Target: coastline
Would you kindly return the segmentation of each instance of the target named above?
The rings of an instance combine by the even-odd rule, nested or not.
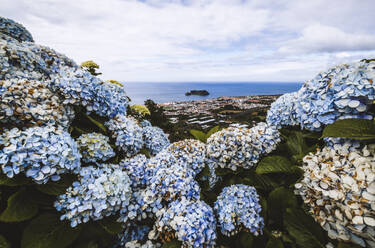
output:
[[[186,132],[191,129],[207,130],[215,126],[225,127],[232,126],[250,127],[259,122],[264,121],[266,117],[266,113],[270,106],[280,95],[252,95],[248,96],[226,96],[210,99],[186,101],[181,101],[157,104],[164,109],[164,113],[172,124],[178,128],[176,129],[184,129]]]

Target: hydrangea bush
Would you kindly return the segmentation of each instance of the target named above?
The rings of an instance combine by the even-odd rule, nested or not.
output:
[[[0,228],[0,243],[14,247],[222,247],[324,247],[328,244],[343,247],[374,247],[374,207],[375,191],[374,154],[375,124],[373,118],[375,61],[365,60],[354,64],[337,66],[319,74],[312,80],[306,82],[298,92],[286,94],[273,103],[267,117],[267,123],[259,123],[250,128],[213,128],[207,134],[200,132],[201,140],[183,140],[170,144],[167,134],[147,121],[129,116],[129,99],[122,84],[105,81],[98,77],[93,62],[81,67],[72,60],[48,47],[35,44],[30,34],[23,26],[5,18],[0,18]]]

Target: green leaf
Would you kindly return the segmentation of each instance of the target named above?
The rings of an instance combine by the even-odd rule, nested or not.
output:
[[[279,239],[273,238],[271,237],[268,241],[266,247],[267,248],[284,248],[283,242]]]
[[[1,213],[0,217],[0,221],[5,222],[20,222],[31,218],[36,215],[38,211],[38,207],[27,190],[25,189],[21,189],[15,193],[8,198],[7,203],[7,208]]]
[[[294,173],[295,171],[292,166],[291,162],[286,158],[281,156],[275,156],[277,155],[273,156],[268,156],[262,159],[259,163],[256,169],[256,173],[258,174],[277,173]]]
[[[174,240],[163,244],[162,248],[180,248],[182,244],[180,241]]]
[[[269,194],[268,201],[268,209],[269,219],[276,222],[277,223],[281,224],[283,213],[284,212],[286,208],[293,208],[297,207],[297,200],[294,194],[289,190],[283,187],[279,187],[275,189]]]
[[[206,143],[207,137],[205,133],[201,131],[193,129],[188,131],[194,136],[194,138],[203,142]]]
[[[302,156],[308,152],[309,148],[304,139],[302,132],[294,132],[289,136],[288,137],[286,141],[286,144],[290,153],[294,155],[300,155]]]
[[[220,127],[218,126],[216,126],[212,128],[207,132],[206,137],[207,139],[213,134],[219,131],[220,129]]]
[[[24,185],[30,183],[30,180],[23,175],[17,175],[12,178],[10,178],[3,174],[0,174],[0,185],[9,186],[17,186]]]
[[[105,218],[99,222],[103,229],[107,231],[108,233],[113,235],[121,233],[123,230],[122,223],[117,222],[115,217],[109,217]]]
[[[149,150],[145,149],[147,148],[142,148],[140,151],[140,153],[144,155],[148,158],[152,157],[151,156]]]
[[[250,175],[248,175],[244,178],[243,179],[243,183],[249,185],[253,186],[258,189],[261,189],[269,191],[273,190],[274,188],[278,186],[278,184],[271,178],[267,175],[256,174],[254,173]]]
[[[322,137],[339,137],[357,139],[365,140],[368,139],[375,139],[375,125],[374,121],[370,120],[362,119],[346,119],[344,120],[339,120],[334,123],[329,125],[324,129]]]
[[[71,228],[69,224],[65,222],[60,221],[58,216],[54,214],[48,213],[41,215],[32,221],[25,229],[22,237],[21,244],[21,248],[63,248],[67,247],[74,242],[74,241],[78,236],[81,230],[81,227]]]
[[[11,245],[7,239],[5,237],[0,234],[0,248],[10,248],[11,246]]]
[[[241,232],[238,236],[237,234],[236,244],[237,243],[236,247],[245,248],[251,248],[253,244],[254,239],[252,235],[249,233],[245,232]]]
[[[75,178],[71,175],[67,174],[65,175],[63,175],[61,179],[59,181],[55,182],[51,181],[46,184],[41,184],[36,186],[37,189],[43,193],[50,195],[59,195],[64,194],[67,188],[72,185],[73,182]]]
[[[301,209],[295,209],[287,208],[284,214],[284,225],[290,235],[295,239],[298,246],[306,248],[324,248],[327,241],[326,235],[323,229],[309,216]]]
[[[101,123],[90,116],[89,115],[85,115],[89,120],[104,132],[106,133],[107,131],[106,127]]]
[[[91,241],[88,243],[81,244],[74,246],[77,248],[99,248],[99,246],[95,241]]]

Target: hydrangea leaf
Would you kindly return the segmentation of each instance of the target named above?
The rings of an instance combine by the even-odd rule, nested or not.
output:
[[[68,223],[60,221],[58,216],[54,214],[47,213],[42,215],[41,215],[32,221],[25,229],[22,237],[21,244],[21,248],[48,248],[52,247],[57,248],[62,248],[67,247],[74,242],[74,241],[78,236],[81,230],[80,226],[76,228],[71,228]]]
[[[11,246],[11,244],[9,242],[4,236],[0,235],[0,247],[3,248],[10,248]]]
[[[103,124],[96,120],[92,117],[89,115],[85,115],[90,121],[105,133],[107,132],[107,130],[105,126]]]
[[[207,139],[207,135],[203,132],[198,130],[193,129],[188,131],[193,135],[194,138],[203,142],[206,143]]]
[[[258,174],[277,173],[291,173],[295,172],[291,163],[286,157],[280,156],[275,156],[268,156],[262,159],[258,165],[256,169],[256,173]]]
[[[369,139],[375,139],[375,125],[374,121],[370,120],[362,119],[346,119],[344,120],[340,120],[328,126],[324,129],[322,137],[338,137],[364,140]]]
[[[220,131],[220,127],[218,126],[216,126],[212,128],[207,132],[206,137],[207,138],[208,138],[213,134],[219,131]]]
[[[254,236],[249,233],[245,232],[241,232],[239,235],[239,236],[236,243],[238,243],[236,247],[249,248],[251,248],[253,245],[254,238],[252,237]]]
[[[123,230],[122,223],[116,221],[117,218],[109,217],[107,217],[99,222],[103,229],[107,231],[108,233],[113,235],[121,233]]]
[[[21,189],[15,193],[8,198],[7,203],[7,208],[1,213],[0,217],[0,221],[5,222],[19,222],[30,219],[37,214],[38,208],[37,204],[33,201],[32,196],[26,189]]]
[[[297,200],[294,194],[290,191],[284,187],[279,187],[275,189],[269,194],[268,201],[268,212],[270,220],[277,223],[281,225],[282,218],[284,210],[289,207],[294,209],[297,205]]]
[[[64,194],[67,188],[73,183],[74,179],[75,178],[71,175],[67,174],[68,175],[63,175],[61,179],[59,181],[55,182],[51,181],[46,184],[41,184],[36,186],[36,188],[41,192],[50,195],[59,195]]]
[[[283,242],[279,239],[274,238],[270,238],[267,243],[266,246],[266,248],[284,248]]]
[[[181,243],[182,244],[180,241],[174,240],[163,244],[162,248],[177,248],[181,247]]]
[[[0,174],[0,185],[9,186],[17,186],[24,185],[30,183],[30,180],[24,176],[22,175],[16,175],[15,177],[11,178],[10,178],[3,174]]]
[[[296,209],[287,208],[283,216],[284,221],[284,225],[287,230],[291,236],[295,239],[298,246],[306,248],[324,248],[327,241],[326,235],[324,231],[311,217],[304,213],[304,211],[300,209]]]

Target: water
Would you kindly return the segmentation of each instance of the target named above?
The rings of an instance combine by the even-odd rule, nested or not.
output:
[[[180,101],[202,100],[212,98],[216,98],[222,96],[237,96],[260,95],[269,95],[282,94],[297,91],[302,85],[302,83],[285,83],[265,82],[257,83],[259,82],[244,83],[239,83],[124,83],[125,88],[128,95],[132,100],[132,104],[143,104],[146,99],[151,99],[157,103],[162,103]],[[185,93],[191,90],[206,90],[211,94],[207,96],[185,96]]]

